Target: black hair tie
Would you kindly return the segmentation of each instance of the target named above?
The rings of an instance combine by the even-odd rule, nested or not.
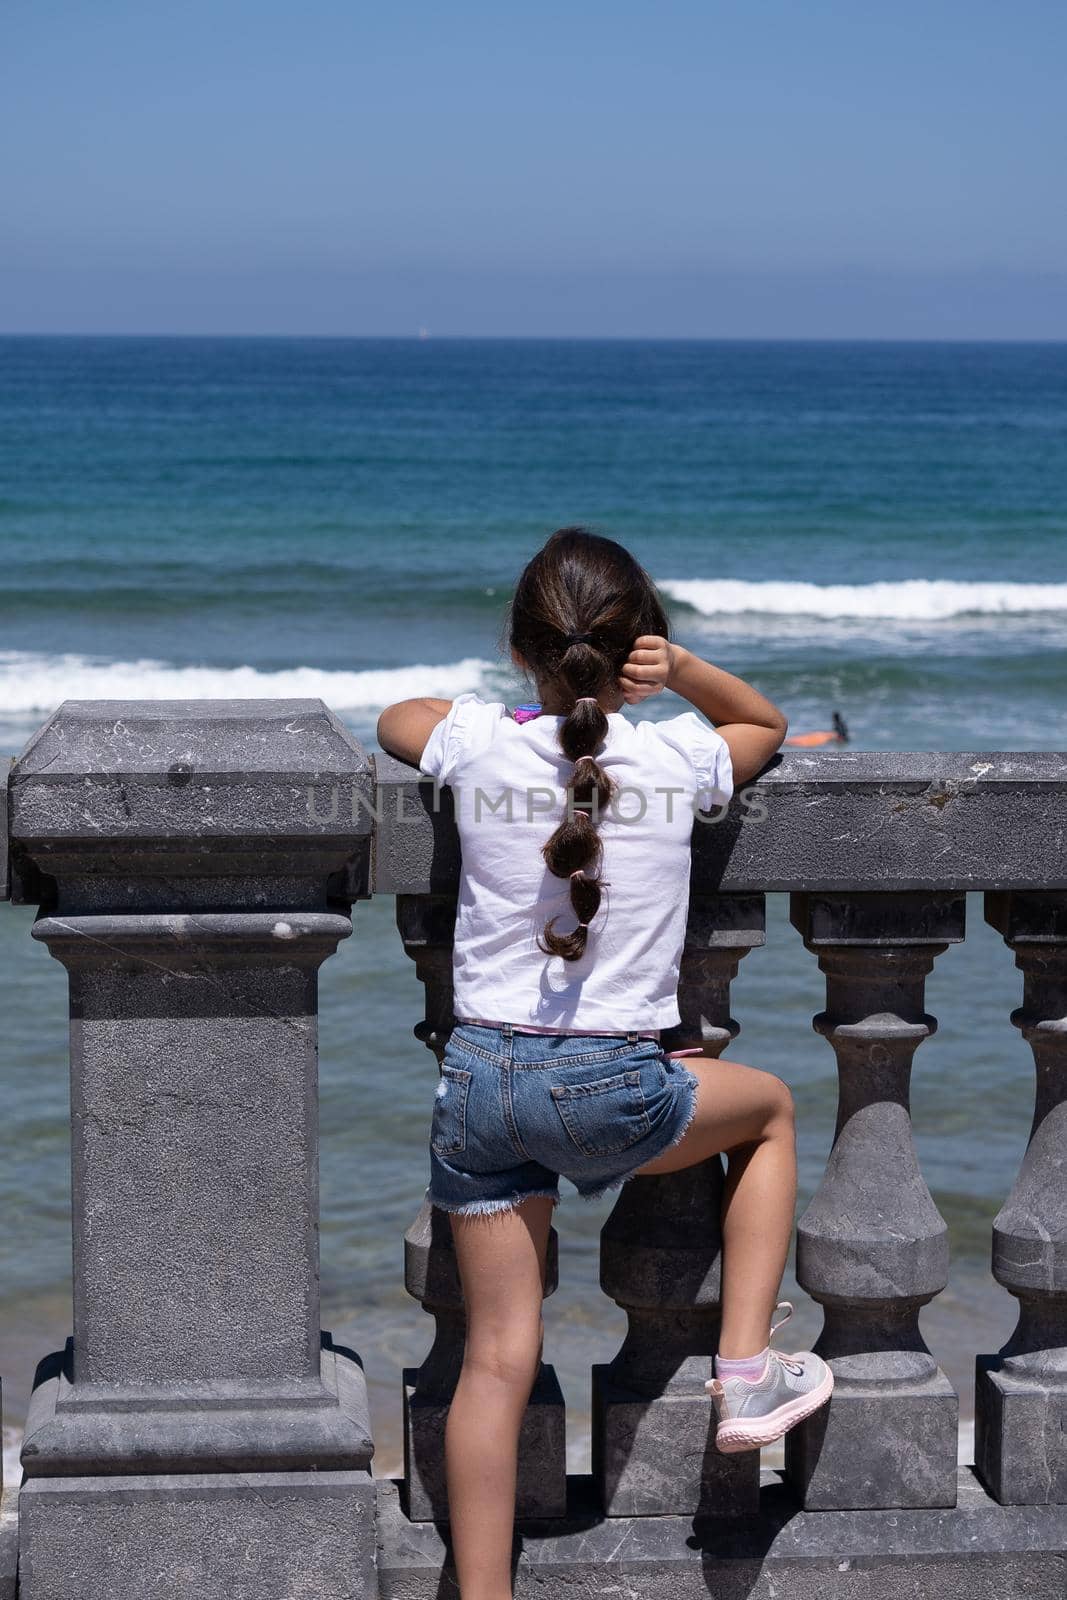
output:
[[[594,634],[587,632],[580,633],[571,633],[566,636],[568,647],[578,644],[585,644],[593,642]]]

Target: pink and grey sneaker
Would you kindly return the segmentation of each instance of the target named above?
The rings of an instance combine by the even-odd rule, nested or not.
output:
[[[813,1352],[781,1353],[771,1348],[762,1376],[752,1381],[741,1378],[711,1379],[705,1385],[716,1406],[719,1418],[715,1442],[720,1453],[736,1453],[769,1445],[829,1401],[833,1388],[833,1374],[825,1362]],[[771,1329],[771,1337],[790,1318],[794,1307],[784,1300],[775,1309],[786,1313]]]

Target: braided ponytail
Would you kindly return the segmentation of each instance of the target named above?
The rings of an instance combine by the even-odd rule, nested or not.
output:
[[[578,924],[570,933],[556,933],[557,917],[550,920],[537,942],[544,953],[577,962],[586,951],[589,926],[601,905],[602,842],[598,830],[600,814],[613,792],[613,783],[596,759],[610,727],[597,697],[614,686],[636,638],[645,635],[668,636],[668,619],[651,579],[623,546],[578,528],[564,528],[554,533],[521,574],[510,612],[510,644],[518,660],[544,684],[552,684],[567,712],[558,732],[561,749],[575,765],[566,789],[566,815],[541,850],[546,865],[555,876],[569,880],[570,903]]]
[[[578,698],[560,728],[559,737],[563,751],[575,764],[567,791],[567,810],[564,818],[541,850],[548,869],[556,876],[570,879],[570,902],[579,924],[569,933],[559,934],[554,931],[558,918],[550,919],[538,942],[543,952],[574,962],[584,954],[588,940],[588,927],[601,905],[601,884],[597,873],[601,863],[602,845],[598,830],[599,813],[612,794],[612,782],[594,758],[608,731],[608,721],[593,695]]]

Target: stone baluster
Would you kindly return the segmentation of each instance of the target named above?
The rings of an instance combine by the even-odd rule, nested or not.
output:
[[[142,1592],[145,1562],[151,1559],[153,1596],[304,1593],[309,1582],[340,1600],[360,1600],[373,1594],[374,1496],[366,1389],[360,1365],[319,1330],[316,969],[352,926],[335,908],[367,881],[370,824],[354,818],[371,785],[365,754],[319,701],[262,702],[65,703],[26,750],[11,776],[11,824],[19,899],[45,902],[34,932],[70,973],[74,1335],[66,1349],[40,1364],[23,1447],[20,1589],[26,1600],[103,1600]]]
[[[610,1364],[593,1368],[593,1476],[606,1514],[615,1516],[677,1514],[728,1515],[754,1512],[758,1504],[759,1454],[719,1455],[714,1446],[714,1415],[703,1384],[711,1376],[720,1320],[720,1213],[724,1173],[720,1157],[681,1172],[626,1183],[601,1235],[601,1286],[627,1313],[628,1327],[622,1346]],[[760,895],[692,896],[679,983],[680,1024],[663,1043],[670,1050],[701,1043],[707,1056],[717,1057],[740,1029],[729,1015],[729,990],[744,954],[764,942],[764,901]]]
[[[405,1237],[405,1282],[407,1290],[435,1320],[435,1334],[431,1348],[419,1369],[406,1369],[403,1375],[405,1439],[404,1508],[413,1521],[447,1521],[448,1507],[444,1468],[444,1427],[463,1359],[466,1318],[448,1216],[424,1202]],[[425,1020],[415,1026],[415,1035],[432,1050],[440,1064],[454,1020],[452,1005],[452,951],[456,899],[447,895],[397,895],[397,922],[406,953],[413,958],[425,992]],[[554,1368],[543,1362],[521,1428],[516,1503],[519,1517],[562,1517],[566,1508],[565,1407]],[[551,1295],[557,1284],[557,1234],[550,1230],[545,1293]]]
[[[975,1458],[979,1473],[1001,1504],[1067,1504],[1067,892],[1032,893],[992,893],[986,896],[986,918],[1006,940],[1024,977],[1023,1005],[1010,1018],[1032,1047],[1036,1073],[1035,1109],[1029,1140],[1015,1184],[993,1224],[993,1276],[1019,1301],[1019,1321],[999,1355],[977,1358]]]
[[[405,952],[415,962],[416,974],[424,990],[424,1017],[413,1029],[415,1037],[430,1049],[440,1065],[454,1023],[452,966],[456,904],[455,896],[446,894],[397,894],[396,899],[396,920]]]
[[[792,919],[826,976],[827,1009],[813,1019],[815,1028],[833,1045],[839,1073],[839,1106],[834,1142],[820,1187],[797,1225],[797,1278],[824,1309],[824,1327],[816,1346],[836,1373],[833,1401],[787,1435],[786,1468],[808,1509],[946,1507],[956,1504],[958,1398],[923,1341],[918,1324],[919,1309],[946,1286],[948,1266],[947,1230],[922,1177],[912,1138],[908,1089],[913,1051],[937,1026],[924,1011],[924,985],[937,955],[964,937],[964,895],[947,893],[812,893],[793,896]]]

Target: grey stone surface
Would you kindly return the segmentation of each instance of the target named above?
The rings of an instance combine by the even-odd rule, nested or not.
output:
[[[694,835],[694,883],[703,891],[752,892],[817,889],[881,891],[1067,887],[1067,753],[790,751],[778,756],[761,777],[746,785],[719,822],[698,823]],[[374,757],[381,822],[376,847],[373,882],[378,892],[449,892],[458,883],[458,844],[445,789],[435,802],[432,783],[407,765],[377,752]]]
[[[598,1519],[590,1481],[572,1478],[570,1512],[564,1523],[520,1523],[516,1543],[515,1594],[519,1600],[706,1600],[871,1600],[1061,1600],[1067,1589],[1067,1508],[1050,1506],[1015,1508],[997,1506],[969,1471],[962,1471],[955,1509],[802,1512],[779,1475],[765,1472],[759,1515],[742,1518],[659,1517]],[[457,1592],[442,1531],[431,1524],[412,1525],[403,1516],[394,1484],[379,1483],[379,1589],[381,1600],[455,1600]]]
[[[717,1158],[692,1169],[624,1185],[601,1234],[601,1286],[627,1313],[625,1341],[610,1365],[593,1368],[592,1465],[602,1507],[609,1515],[738,1514],[754,1511],[758,1489],[758,1453],[723,1455],[714,1446],[714,1415],[703,1384],[710,1377],[720,1326],[722,1161]],[[764,904],[761,896],[693,896],[679,980],[680,1025],[665,1041],[671,1049],[702,1042],[705,1053],[716,1058],[739,1028],[729,1015],[730,985],[744,954],[764,940]]]
[[[882,1510],[900,1507],[952,1507],[955,1498],[958,1427],[958,1397],[949,1380],[926,1353],[923,1362],[935,1370],[900,1383],[887,1379],[878,1390],[873,1382],[839,1371],[831,1403],[786,1436],[785,1464],[807,1511]],[[899,1347],[884,1352],[884,1366],[891,1371],[899,1356]],[[824,1356],[831,1357],[832,1341],[825,1336],[816,1345]],[[871,1357],[875,1355],[880,1331],[867,1340]],[[831,1362],[838,1369],[847,1361],[837,1358]]]
[[[1006,1503],[1067,1503],[1067,894],[1011,894],[988,895],[985,914],[1012,948],[1024,981],[1022,1005],[1011,1017],[1033,1049],[1036,1074],[1035,1112],[1029,1142],[1014,1185],[993,1224],[993,1275],[1019,1302],[1019,1321],[1008,1342],[997,1355],[982,1355],[977,1360],[975,1454],[978,1469],[998,1499]]]
[[[10,898],[9,844],[8,801],[8,788],[11,759],[0,755],[0,902]]]
[[[369,1467],[373,1451],[366,1382],[361,1368],[350,1353],[326,1342],[321,1352],[319,1376],[274,1383],[247,1378],[204,1382],[103,1384],[69,1381],[71,1347],[41,1363],[29,1407],[21,1459],[27,1477],[139,1473],[154,1474],[181,1473],[208,1464],[217,1472],[344,1470]]]
[[[744,955],[765,943],[765,898],[761,895],[704,894],[695,888],[691,895],[679,975],[678,996],[680,1023],[676,1028],[666,1030],[662,1039],[667,1050],[701,1045],[706,1054],[717,1058],[739,1031],[739,1024],[730,1016],[729,991]]]
[[[17,1592],[18,1548],[18,1488],[4,1490],[0,1503],[0,1600],[16,1600]]]
[[[18,898],[42,897],[48,911],[33,930],[70,972],[75,1335],[66,1352],[41,1364],[24,1444],[21,1551],[23,1592],[52,1597],[360,1597],[373,1595],[373,1492],[366,1469],[371,1450],[365,1383],[357,1359],[320,1334],[318,1270],[317,967],[352,930],[348,917],[330,909],[366,891],[370,849],[370,767],[364,753],[320,702],[65,704],[16,763],[11,780],[11,825]]]
[[[374,1513],[376,1489],[365,1472],[305,1473],[39,1479],[23,1486],[20,1507],[20,1600],[376,1600]]]
[[[444,1427],[464,1356],[465,1314],[450,1224],[446,1214],[424,1202],[404,1239],[406,1288],[435,1320],[433,1345],[419,1369],[404,1373],[405,1510],[413,1520],[448,1520],[448,1508],[444,1464]],[[565,1404],[553,1367],[542,1364],[522,1425],[517,1501],[524,1514],[552,1517],[564,1514],[566,1495]],[[558,1282],[558,1237],[554,1228],[549,1235],[545,1294],[553,1294]]]
[[[975,1467],[1000,1503],[1007,1505],[1067,1504],[1067,1393],[1061,1372],[1012,1371],[1010,1352],[976,1358],[975,1427]],[[1057,1360],[1062,1367],[1062,1345],[1054,1348],[1050,1343],[1042,1353],[1047,1353],[1046,1369]]]
[[[755,1511],[758,1483],[758,1452],[724,1456],[715,1447],[715,1413],[701,1381],[690,1386],[692,1392],[673,1392],[668,1385],[654,1397],[614,1381],[609,1365],[594,1365],[592,1372],[592,1473],[605,1514],[613,1518],[658,1517],[681,1511],[694,1515],[745,1516]],[[711,1368],[705,1352],[699,1366],[709,1377]]]
[[[45,918],[33,932],[69,970],[71,991],[71,1086],[75,1276],[75,1381],[110,1383],[286,1377],[317,1374],[319,1345],[317,1269],[316,971],[352,926],[340,915],[303,912],[283,918],[255,913]]]
[[[373,777],[367,755],[332,713],[318,700],[65,702],[30,742],[11,770],[10,819],[14,899],[34,904],[59,892],[59,910],[121,911],[165,903],[172,910],[195,905],[322,905],[328,882],[332,893],[349,901],[366,891],[369,869]]]
[[[317,967],[352,927],[345,916],[303,911],[280,915],[255,913],[48,917],[33,929],[70,974],[74,1273],[74,1341],[66,1378],[40,1386],[23,1455],[28,1473],[217,1467],[227,1458],[246,1470],[355,1464],[369,1459],[362,1373],[329,1358],[324,1386],[319,1323],[316,998]]]
[[[375,823],[371,889],[376,893],[444,894],[456,898],[459,872],[459,845],[454,823],[451,791],[419,776],[416,768],[375,750],[371,756],[375,780]]]
[[[964,897],[945,893],[882,896],[818,894],[794,896],[791,916],[826,976],[827,1007],[813,1022],[834,1048],[839,1074],[839,1103],[834,1142],[822,1182],[797,1227],[797,1277],[824,1309],[824,1327],[816,1346],[835,1372],[832,1402],[786,1436],[786,1466],[808,1509],[951,1506],[956,1488],[957,1397],[923,1342],[918,1323],[919,1309],[946,1286],[948,1271],[948,1232],[923,1179],[912,1139],[909,1100],[911,1062],[915,1049],[937,1026],[924,1010],[924,984],[936,956],[964,936]]]
[[[455,1023],[453,1004],[453,951],[456,914],[456,899],[453,895],[396,895],[396,921],[405,952],[415,963],[417,977],[423,986],[424,1016],[413,1028],[414,1035],[433,1052],[438,1062],[442,1060],[449,1036]]]

